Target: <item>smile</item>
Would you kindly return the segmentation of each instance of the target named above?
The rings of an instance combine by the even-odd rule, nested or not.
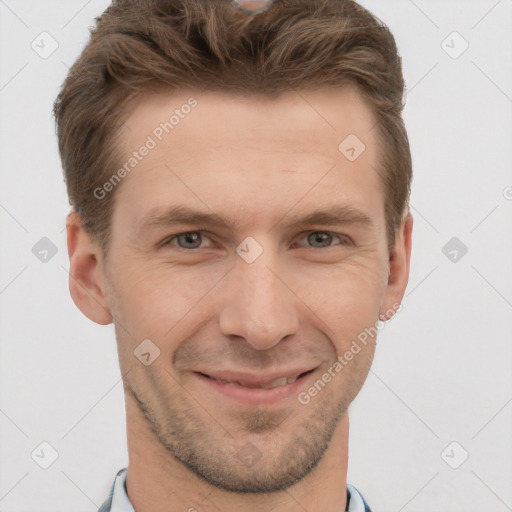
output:
[[[296,397],[308,378],[313,373],[315,369],[303,371],[292,371],[280,376],[275,374],[264,377],[230,372],[217,373],[212,375],[201,372],[194,372],[201,382],[206,385],[209,392],[213,392],[246,405],[269,404],[276,403],[291,397]]]
[[[247,382],[239,381],[230,381],[216,378],[205,375],[207,377],[222,383],[237,385],[241,387],[253,388],[258,389],[271,389],[284,386],[288,384],[292,384],[300,377],[305,374],[303,374],[290,377],[280,377],[274,380],[267,384],[252,384]]]

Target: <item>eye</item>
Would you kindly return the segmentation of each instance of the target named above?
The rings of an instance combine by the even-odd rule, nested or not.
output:
[[[315,231],[317,232],[312,232],[307,235],[307,240],[311,247],[320,249],[325,248],[332,247],[332,242],[338,240],[339,243],[334,245],[348,246],[353,245],[351,241],[348,237],[341,235],[337,235],[333,233],[326,232],[320,231]]]
[[[209,237],[199,231],[192,231],[177,234],[167,238],[160,244],[162,247],[174,245],[181,249],[192,250],[203,248],[209,247],[202,245],[206,240],[210,240],[210,247],[212,242]],[[345,246],[349,246],[353,245],[351,239],[346,236],[322,231],[308,232],[302,239],[307,238],[307,246],[317,249],[329,248],[336,245]],[[301,242],[299,245],[303,245]]]
[[[198,231],[192,232],[186,232],[175,235],[166,239],[162,242],[161,246],[173,245],[177,244],[179,248],[186,249],[196,249],[200,248],[203,240],[204,235]],[[172,243],[176,240],[176,244]]]

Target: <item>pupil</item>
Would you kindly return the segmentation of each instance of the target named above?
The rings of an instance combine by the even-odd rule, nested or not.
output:
[[[327,242],[327,246],[331,236],[326,233],[314,233],[313,235],[312,233],[314,244],[318,243],[321,244],[325,245],[326,241]]]
[[[199,237],[198,233],[187,233],[183,235],[182,234],[181,239],[184,240],[184,245],[191,244],[195,247],[197,247],[197,243],[199,239]],[[190,246],[185,247],[190,249]]]

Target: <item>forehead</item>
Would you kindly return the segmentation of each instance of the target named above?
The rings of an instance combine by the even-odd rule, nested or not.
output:
[[[375,125],[373,114],[354,85],[347,85],[342,88],[326,88],[299,91],[291,90],[274,97],[259,95],[236,95],[226,92],[207,92],[194,90],[153,94],[138,99],[124,118],[127,128],[122,135],[123,147],[129,151],[139,146],[143,135],[152,135],[165,145],[178,145],[182,153],[193,148],[197,149],[197,143],[212,145],[221,143],[244,144],[257,144],[259,148],[278,149],[285,143],[299,151],[304,148],[304,141],[297,136],[305,136],[313,143],[327,147],[336,154],[340,140],[350,134],[355,134],[369,146],[373,145],[373,133],[366,133]]]
[[[304,195],[303,205],[320,202],[327,192],[330,204],[339,200],[361,207],[365,204],[377,214],[382,202],[380,184],[376,173],[377,161],[373,114],[354,86],[348,86],[341,89],[328,88],[306,91],[290,91],[273,98],[258,96],[236,96],[219,92],[182,91],[145,97],[137,102],[125,118],[126,127],[120,134],[119,143],[125,162],[143,146],[152,146],[126,176],[118,189],[116,203],[130,204],[130,215],[137,224],[143,214],[160,206],[164,208],[191,201],[216,211],[223,208],[238,208],[250,214],[249,201],[255,212],[264,213],[272,203],[277,208],[287,209]],[[353,160],[354,151],[361,154]]]

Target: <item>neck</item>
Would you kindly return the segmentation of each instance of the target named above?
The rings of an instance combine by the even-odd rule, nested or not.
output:
[[[169,512],[169,510],[179,510],[191,512],[211,512],[215,511],[232,512],[243,510],[249,512],[295,512],[302,509],[311,512],[344,512],[346,505],[346,481],[348,461],[349,422],[347,413],[340,419],[329,446],[322,459],[316,467],[300,481],[284,490],[271,493],[234,493],[213,486],[193,473],[162,446],[152,431],[132,398],[127,394],[126,399],[127,427],[127,436],[129,463],[126,484],[129,498],[136,512]]]

